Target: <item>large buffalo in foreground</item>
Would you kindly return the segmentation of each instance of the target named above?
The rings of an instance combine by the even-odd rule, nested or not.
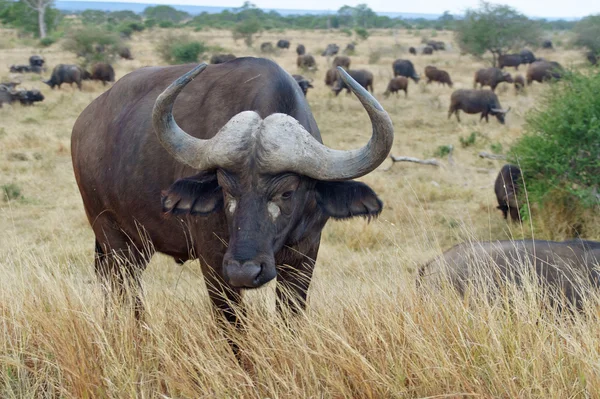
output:
[[[364,70],[349,70],[348,73],[354,81],[364,88],[371,91],[373,94],[373,83],[374,79],[373,75],[370,71]],[[346,79],[343,79],[341,74],[338,73],[338,79],[334,85],[332,89],[336,96],[345,88],[348,94],[349,94],[351,90],[351,86],[346,83]],[[338,71],[339,69],[342,67],[338,67]]]
[[[552,80],[559,80],[562,76],[562,67],[559,63],[548,61],[542,60],[531,63],[526,73],[527,84],[530,85],[534,80],[541,83]]]
[[[578,309],[582,308],[584,298],[592,288],[598,288],[600,277],[598,270],[600,259],[600,248],[596,242],[579,240],[559,242],[536,240],[518,240],[514,241],[466,242],[455,246],[420,268],[418,282],[420,286],[429,285],[434,286],[446,283],[464,295],[471,289],[485,289],[487,294],[491,294],[507,283],[513,283],[518,286],[522,286],[525,280],[538,284],[546,292],[550,294],[551,304],[558,298],[563,297]],[[559,299],[557,306],[564,302]]]
[[[498,204],[497,208],[501,210],[505,219],[510,215],[512,221],[519,222],[521,219],[519,208],[518,199],[520,190],[521,176],[521,169],[514,165],[506,164],[501,169],[495,181],[494,189]]]
[[[123,77],[84,110],[73,127],[71,146],[74,171],[87,216],[95,235],[95,271],[106,289],[131,300],[138,317],[143,308],[139,292],[142,272],[155,252],[166,254],[178,262],[199,258],[211,302],[233,323],[238,319],[231,305],[240,302],[241,289],[260,287],[277,277],[279,305],[295,311],[303,309],[320,243],[322,230],[329,218],[376,217],[382,211],[382,202],[370,187],[353,179],[370,173],[387,158],[393,142],[393,128],[390,118],[377,101],[340,68],[339,73],[361,102],[372,122],[372,137],[364,147],[350,151],[334,150],[324,145],[314,117],[296,81],[273,61],[257,58],[239,58],[220,65],[189,65],[141,68]]]
[[[59,64],[54,68],[50,79],[43,82],[49,85],[53,90],[57,85],[60,90],[62,84],[66,83],[70,84],[75,83],[80,91],[82,88],[82,81],[85,77],[84,72],[78,65]]]
[[[393,69],[394,77],[398,76],[402,76],[413,79],[414,83],[418,83],[420,76],[416,72],[413,64],[410,60],[396,59],[392,65]]]
[[[485,118],[489,123],[488,115],[496,116],[497,120],[503,125],[505,122],[505,115],[511,109],[503,110],[495,93],[489,90],[471,90],[461,89],[453,92],[451,96],[451,102],[448,114],[449,119],[454,112],[458,122],[460,122],[459,111],[463,111],[468,114],[474,114],[481,113],[481,119]]]
[[[493,92],[496,88],[501,82],[513,83],[513,80],[511,74],[507,72],[503,72],[500,68],[491,67],[493,68],[487,68],[481,69],[477,71],[474,77],[474,88],[477,88],[478,84],[483,88],[485,86],[490,86]]]

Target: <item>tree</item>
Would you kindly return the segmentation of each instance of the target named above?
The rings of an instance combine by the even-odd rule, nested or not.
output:
[[[232,34],[235,41],[236,40],[242,38],[247,46],[251,47],[254,39],[254,35],[262,31],[262,27],[258,19],[252,18],[254,19],[248,19],[238,23],[234,26]]]
[[[493,55],[493,64],[495,67],[497,57],[511,50],[517,50],[527,45],[534,45],[540,42],[541,32],[539,25],[514,9],[508,6],[491,4],[482,1],[480,9],[468,9],[463,20],[457,21],[455,35],[458,43],[462,51],[480,58],[488,51]]]
[[[585,47],[596,55],[600,55],[600,14],[585,17],[575,25],[574,30],[576,36],[575,43],[578,46]]]
[[[39,14],[26,3],[25,0],[15,1],[8,1],[0,0],[0,22],[8,26],[14,27],[26,32],[32,33],[36,36],[40,34]],[[53,30],[60,20],[61,16],[60,12],[49,4],[44,13],[43,18],[46,33]]]
[[[170,22],[174,24],[178,23],[185,19],[191,17],[188,13],[181,11],[177,10],[171,6],[163,5],[156,6],[151,6],[144,9],[143,14],[146,18],[153,19],[160,23],[161,22]]]
[[[25,4],[33,10],[37,12],[38,16],[38,20],[39,34],[40,39],[44,39],[47,35],[47,31],[46,22],[45,18],[46,10],[53,5],[54,0],[23,0]]]

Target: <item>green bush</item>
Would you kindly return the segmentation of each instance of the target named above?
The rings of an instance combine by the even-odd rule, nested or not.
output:
[[[258,19],[255,18],[251,18],[238,23],[233,27],[232,34],[235,41],[239,39],[243,39],[245,43],[248,47],[252,46],[255,35],[263,30],[263,27]]]
[[[348,28],[342,28],[344,29],[340,29],[340,33],[342,33],[349,37],[352,36],[352,31]]]
[[[530,113],[526,119],[525,134],[513,146],[509,153],[509,161],[520,166],[524,175],[528,193],[528,200],[535,205],[540,214],[536,218],[548,220],[552,218],[552,238],[560,238],[553,234],[570,236],[583,233],[598,234],[600,223],[599,217],[600,205],[600,95],[600,74],[584,75],[577,73],[567,73],[562,82],[552,85],[542,101],[541,106]],[[560,225],[567,226],[561,229],[555,228]]]
[[[169,33],[162,38],[157,45],[156,50],[164,61],[170,64],[180,64],[198,62],[199,56],[207,51],[208,47],[203,42],[195,41],[187,34],[175,34]]]
[[[174,61],[178,64],[182,64],[186,63],[197,62],[200,54],[205,52],[206,48],[203,43],[195,41],[193,42],[178,44],[174,45],[172,51]]]
[[[6,201],[16,200],[22,198],[22,195],[20,187],[14,183],[9,183],[11,184],[2,185],[1,187],[3,199]]]
[[[462,147],[465,148],[471,146],[475,144],[478,133],[476,132],[472,132],[469,136],[465,137],[459,137],[459,141],[460,141]]]
[[[175,23],[171,21],[160,21],[158,24],[159,27],[162,28],[171,28],[175,26]]]
[[[441,146],[440,146],[435,150],[433,154],[435,157],[439,157],[441,158],[451,154],[453,150],[453,146],[451,145],[443,145]]]
[[[355,32],[359,39],[365,40],[368,39],[369,35],[369,33],[367,29],[359,27],[357,27],[356,29],[355,27]]]
[[[63,43],[63,49],[72,52],[82,59],[81,62],[82,66],[86,67],[96,62],[112,62],[116,57],[119,50],[123,45],[122,40],[118,33],[114,32],[110,32],[104,29],[88,26],[85,28],[71,31],[66,39]]]
[[[48,36],[40,40],[40,45],[44,47],[48,47],[55,43],[57,41],[52,37]]]

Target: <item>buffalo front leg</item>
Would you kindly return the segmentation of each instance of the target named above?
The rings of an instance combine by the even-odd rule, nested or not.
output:
[[[277,309],[279,313],[284,313],[288,311],[292,314],[298,314],[306,309],[307,295],[313,273],[319,246],[317,243],[314,248],[308,251],[304,254],[291,248],[284,248],[285,254],[278,263],[277,288]]]

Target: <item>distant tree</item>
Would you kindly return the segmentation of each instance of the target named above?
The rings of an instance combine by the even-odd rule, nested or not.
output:
[[[259,20],[255,18],[251,19],[247,19],[236,24],[233,29],[232,33],[234,40],[243,39],[245,43],[249,47],[251,47],[253,43],[254,37],[256,34],[262,31],[262,26]]]
[[[103,24],[107,22],[108,15],[106,12],[98,10],[87,9],[82,12],[81,15],[82,22],[85,24],[95,25],[99,25]]]
[[[26,0],[12,1],[0,0],[0,22],[4,24],[41,37],[42,33],[46,34],[54,29],[61,19],[61,15],[59,11],[52,6],[52,2],[49,2],[41,14],[30,5]],[[42,18],[42,23],[40,26],[40,14]]]
[[[138,14],[132,11],[128,10],[123,10],[119,11],[113,11],[108,14],[108,23],[117,23],[127,21],[137,21],[142,22],[142,17]]]
[[[493,65],[496,65],[497,57],[511,50],[516,50],[526,45],[535,45],[540,42],[541,32],[539,25],[511,7],[482,2],[480,8],[467,10],[464,19],[457,21],[455,31],[456,39],[462,51],[481,58],[488,50],[493,57]]]
[[[81,65],[86,67],[97,62],[110,62],[115,59],[119,51],[123,46],[121,37],[115,32],[111,32],[98,27],[86,27],[84,28],[71,31],[62,45],[64,50],[74,53],[80,60]]]
[[[586,48],[595,54],[600,56],[600,14],[596,14],[582,19],[575,25],[574,30],[576,36],[575,43],[578,46]]]
[[[47,9],[53,5],[54,0],[23,0],[26,5],[36,12],[37,12],[38,18],[39,35],[40,39],[44,39],[47,35],[47,29],[45,16]]]
[[[159,5],[157,6],[151,6],[146,8],[143,12],[144,17],[156,20],[158,23],[167,21],[176,24],[180,22],[185,19],[191,17],[188,13],[181,11],[177,10],[171,6],[163,5]]]

